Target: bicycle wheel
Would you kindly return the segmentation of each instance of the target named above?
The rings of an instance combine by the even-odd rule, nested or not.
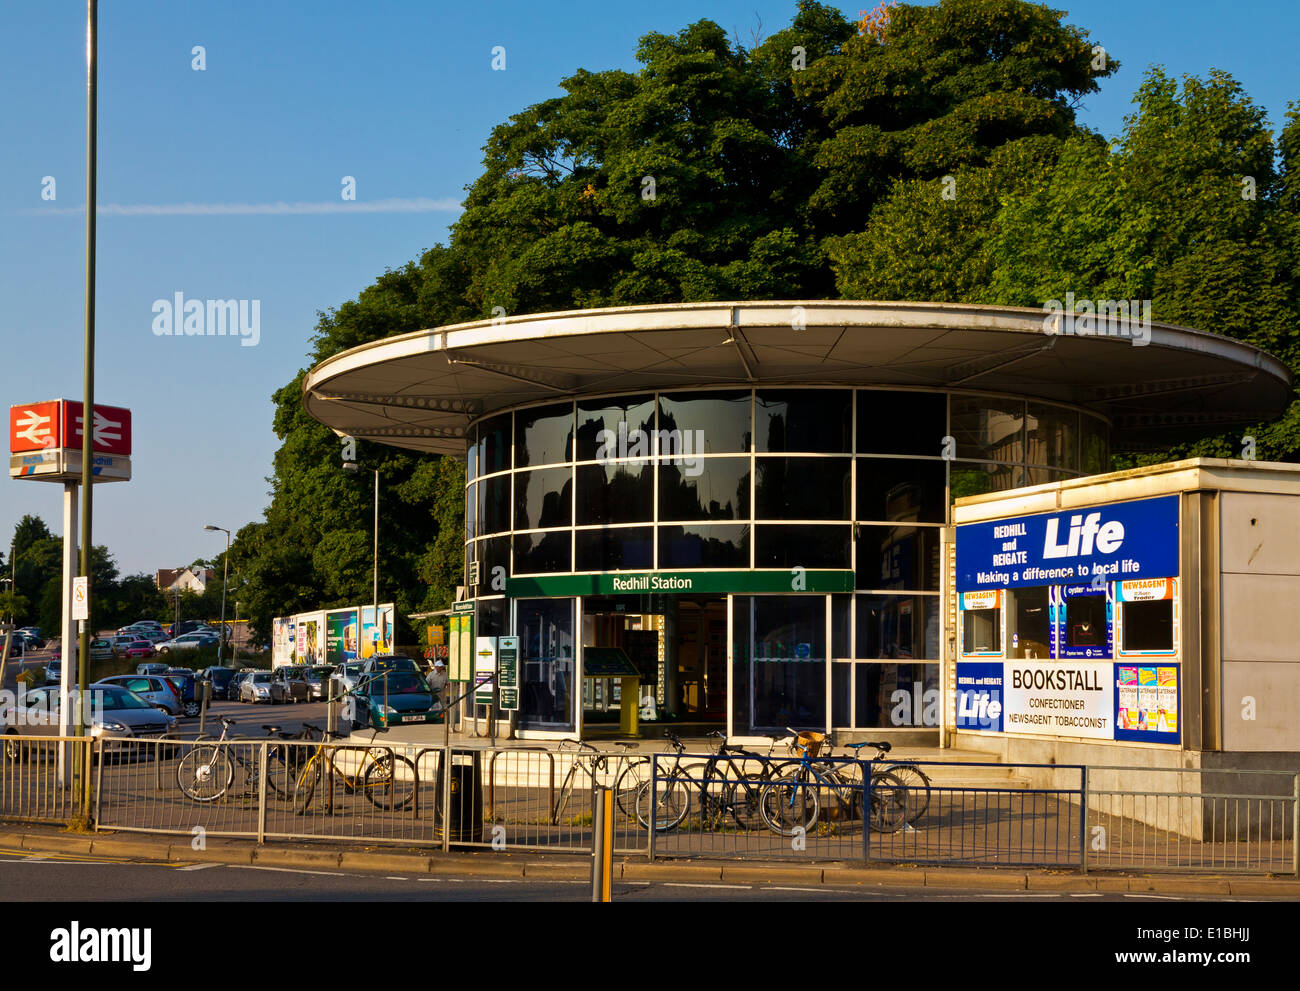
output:
[[[382,752],[380,756],[373,759],[366,771],[363,790],[368,800],[380,809],[389,810],[401,810],[410,805],[414,798],[416,786],[416,773],[413,763],[406,757]]]
[[[196,802],[211,802],[225,794],[233,780],[233,764],[223,750],[215,747],[201,747],[190,750],[177,765],[177,784],[185,795]]]
[[[759,812],[763,822],[771,832],[784,836],[794,836],[801,827],[806,834],[817,822],[820,809],[815,781],[805,780],[798,775],[790,775],[770,782],[762,790],[759,801]]]
[[[636,799],[641,786],[651,779],[652,763],[649,758],[629,758],[627,765],[620,774],[615,784],[615,798],[617,806],[624,815],[630,818],[636,814]]]
[[[313,755],[297,777],[294,790],[294,810],[297,815],[304,815],[310,808],[313,796],[323,773],[323,759],[318,755]]]
[[[660,832],[674,829],[685,819],[690,807],[690,791],[682,782],[661,778],[658,782],[658,791],[656,795],[653,781],[646,781],[638,791],[635,803],[635,811],[638,823],[644,828],[649,829],[653,818],[655,830]]]
[[[291,761],[291,749],[280,745],[272,745],[267,748],[265,773],[266,773],[268,794],[278,799],[288,798],[292,795],[297,775]]]
[[[870,787],[870,829],[879,832],[896,832],[902,829],[907,822],[907,806],[909,790],[897,776],[887,771],[878,771],[871,776]]]
[[[918,766],[908,763],[888,765],[887,771],[899,779],[907,789],[906,804],[906,824],[913,825],[924,816],[930,803],[931,791],[931,780]]]

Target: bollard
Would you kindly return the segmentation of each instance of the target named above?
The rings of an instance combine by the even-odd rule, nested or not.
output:
[[[612,902],[612,859],[614,814],[613,809],[613,790],[603,786],[593,788],[593,840],[592,863],[592,902]]]

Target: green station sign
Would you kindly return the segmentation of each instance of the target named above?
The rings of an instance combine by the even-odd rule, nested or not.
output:
[[[854,591],[854,574],[852,570],[816,570],[792,568],[786,569],[724,571],[656,571],[520,577],[506,579],[506,595],[513,598],[637,594],[783,594],[803,592],[825,593]]]

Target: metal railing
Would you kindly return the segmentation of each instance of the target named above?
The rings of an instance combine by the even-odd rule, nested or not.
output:
[[[613,751],[425,746],[355,739],[324,744],[281,739],[216,741],[140,740],[6,736],[0,743],[0,819],[66,823],[80,808],[71,791],[73,762],[92,768],[95,828],[159,833],[295,840],[310,839],[414,846],[586,853],[591,850],[593,789],[614,790],[613,844],[618,854],[669,857],[1072,868],[1086,870],[1199,871],[1300,875],[1300,774],[1288,772],[906,761],[931,779],[927,790],[872,776],[901,762],[819,757],[797,787],[788,784],[799,763],[788,757],[641,754]]]
[[[1300,876],[1300,837],[1295,826],[1300,806],[1300,774],[1280,771],[1140,767],[1090,766],[1087,793],[1087,838],[1084,868],[1263,873],[1284,873]]]

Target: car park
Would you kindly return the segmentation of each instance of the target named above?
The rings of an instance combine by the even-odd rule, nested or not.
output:
[[[352,729],[371,727],[384,730],[390,726],[414,723],[436,723],[442,721],[442,709],[431,688],[421,674],[404,669],[388,671],[386,677],[370,678],[363,681],[353,697]]]
[[[178,689],[163,676],[119,675],[98,680],[95,684],[121,687],[141,697],[151,704],[166,710],[171,715],[178,716],[183,712],[183,706]]]
[[[130,754],[138,750],[137,740],[162,738],[169,735],[175,730],[176,720],[131,691],[115,685],[97,685],[84,709],[83,718],[88,718],[87,732],[100,740],[104,753]],[[30,690],[8,705],[0,705],[0,733],[17,736],[58,736],[60,692],[50,687],[41,687]],[[4,753],[9,760],[21,759],[24,752],[19,743],[6,741]],[[75,689],[71,696],[75,705],[78,696]]]

